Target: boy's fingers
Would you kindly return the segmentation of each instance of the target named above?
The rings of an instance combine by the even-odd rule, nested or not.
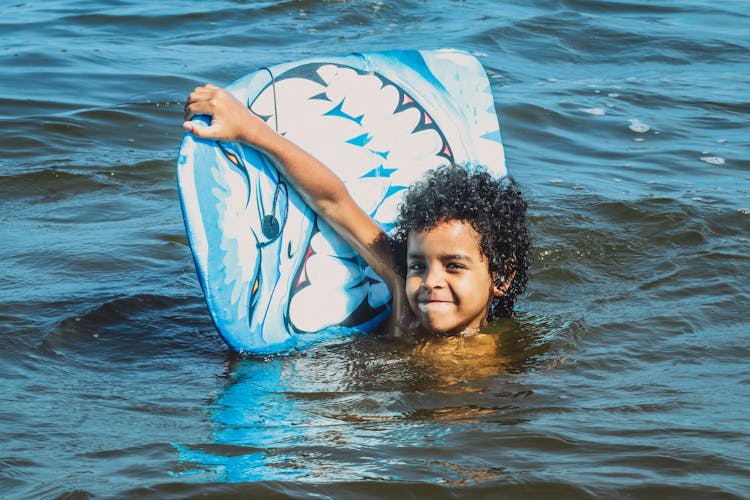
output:
[[[190,121],[186,121],[183,126],[187,131],[191,133],[196,137],[201,138],[205,136],[205,129],[209,127],[201,126],[195,122]]]
[[[197,113],[192,106],[187,106],[185,107],[184,118],[187,122],[200,113]]]
[[[209,115],[213,117],[217,111],[220,111],[227,107],[221,88],[211,84],[207,84],[201,87],[196,87],[194,91],[189,94],[187,101],[184,107],[184,122],[182,125],[184,129],[199,138],[214,138],[219,137],[222,131],[222,126],[218,123],[211,123],[211,125],[206,125],[191,121],[196,115]]]
[[[209,102],[213,99],[216,94],[215,90],[206,89],[205,87],[199,87],[192,91],[188,96],[185,106],[186,109],[191,106],[198,105]]]
[[[214,125],[207,126],[201,125],[195,122],[187,121],[183,123],[183,128],[189,132],[194,136],[198,138],[213,138],[217,137],[218,127]]]
[[[186,120],[191,120],[195,115],[206,114],[213,115],[214,107],[212,101],[206,100],[189,100],[185,107],[184,116]]]

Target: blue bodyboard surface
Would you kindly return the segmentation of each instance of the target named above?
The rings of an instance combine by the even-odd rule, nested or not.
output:
[[[236,351],[261,353],[278,352],[309,344],[335,331],[371,331],[388,316],[391,300],[386,286],[349,245],[312,211],[278,173],[270,160],[252,147],[240,144],[197,139],[187,132],[182,142],[177,167],[177,180],[185,224],[198,275],[214,325],[228,345]],[[405,189],[430,169],[450,163],[482,166],[498,177],[506,175],[504,152],[489,81],[478,59],[464,52],[453,50],[413,51],[368,52],[337,57],[319,57],[260,69],[228,86],[228,90],[271,126],[327,165],[343,180],[356,202],[387,231],[391,229]]]

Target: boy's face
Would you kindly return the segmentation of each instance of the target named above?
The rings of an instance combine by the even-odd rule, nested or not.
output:
[[[448,335],[473,332],[484,325],[494,296],[501,294],[494,285],[488,262],[479,245],[480,236],[470,224],[454,220],[441,222],[431,230],[410,233],[407,242],[407,271],[405,288],[409,306],[424,328],[433,333]]]

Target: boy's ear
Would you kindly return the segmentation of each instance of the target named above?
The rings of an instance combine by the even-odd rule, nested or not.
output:
[[[515,277],[517,271],[513,270],[508,276],[501,277],[500,286],[497,285],[497,280],[494,280],[496,284],[494,285],[493,290],[493,297],[501,297],[507,292],[510,287],[511,283]]]

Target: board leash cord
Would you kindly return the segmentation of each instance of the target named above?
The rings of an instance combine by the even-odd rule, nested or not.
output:
[[[280,225],[277,217],[275,216],[277,203],[281,186],[281,177],[277,170],[278,181],[276,186],[272,203],[271,212],[269,215],[264,215],[261,227],[262,232],[269,240],[265,245],[277,239],[281,235]],[[277,97],[275,83],[275,78],[270,68],[262,66],[261,70],[266,70],[269,74],[271,81],[274,112],[274,121],[275,131],[279,133],[279,124],[277,102]]]

